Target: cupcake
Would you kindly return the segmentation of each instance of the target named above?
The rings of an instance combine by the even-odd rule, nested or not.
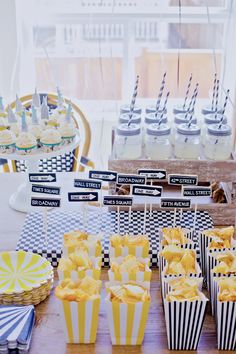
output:
[[[37,143],[36,139],[33,134],[28,131],[28,126],[26,122],[26,113],[24,110],[21,117],[22,120],[21,125],[21,132],[17,138],[16,141],[16,149],[18,153],[23,155],[27,154],[31,154],[37,147]]]
[[[54,150],[59,150],[61,143],[61,136],[59,132],[54,129],[49,129],[44,131],[43,130],[40,140],[42,146],[44,151],[47,152],[56,151]]]
[[[15,142],[16,138],[14,134],[14,133],[9,130],[5,129],[7,130],[4,130],[0,131],[0,149],[1,153],[13,153],[15,150]]]

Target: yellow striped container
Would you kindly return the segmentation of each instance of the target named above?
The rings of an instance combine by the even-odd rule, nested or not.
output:
[[[110,257],[124,257],[128,255],[133,255],[137,257],[146,258],[150,257],[149,256],[149,247],[148,245],[144,246],[139,246],[131,245],[133,246],[129,246],[121,247],[123,246],[115,247],[110,246],[109,253]]]
[[[92,257],[100,257],[102,253],[102,247],[100,243],[97,243],[99,244],[89,246],[88,251],[88,255]],[[65,257],[72,253],[73,253],[80,249],[80,248],[78,245],[76,246],[67,247],[63,246],[63,254]]]
[[[93,269],[76,271],[63,271],[58,268],[58,276],[60,281],[65,279],[68,278],[75,280],[82,279],[87,276],[94,278],[96,280],[100,280],[101,272],[102,257],[90,257],[91,262],[92,260],[93,265]]]
[[[140,302],[129,304],[114,302],[110,302],[110,293],[105,300],[105,304],[108,322],[110,334],[112,345],[141,345],[143,341],[147,319],[150,305],[150,301]]]
[[[60,310],[65,333],[66,335],[66,343],[95,343],[96,339],[98,323],[98,319],[100,304],[100,298],[97,299],[79,302],[71,302],[59,300],[60,304]]]
[[[137,258],[138,261],[145,264],[145,271],[139,271],[135,273],[125,272],[113,272],[111,269],[108,271],[108,275],[109,281],[118,281],[122,282],[135,281],[141,282],[145,281],[146,282],[150,282],[152,273],[151,269],[149,268],[150,260],[149,258]],[[119,257],[112,259],[111,257],[110,261],[110,265],[111,264],[113,260],[119,264],[123,262],[124,257]]]

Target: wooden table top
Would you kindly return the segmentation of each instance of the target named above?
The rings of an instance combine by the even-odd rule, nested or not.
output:
[[[155,269],[153,273],[151,285],[151,305],[147,323],[143,345],[141,346],[112,346],[110,340],[108,325],[105,312],[104,301],[101,302],[101,307],[99,317],[97,340],[95,344],[74,344],[66,345],[58,310],[58,301],[55,297],[53,291],[48,299],[36,307],[36,326],[34,330],[33,335],[30,353],[35,354],[66,354],[84,353],[91,354],[110,354],[108,353],[119,354],[124,353],[127,349],[131,354],[172,353],[176,351],[169,351],[167,345],[167,339],[163,308],[160,293],[159,271]],[[206,315],[197,353],[206,353],[210,354],[217,353],[230,353],[230,351],[218,351],[216,338],[215,325],[213,318],[210,313],[209,305]],[[102,280],[107,280],[107,269],[102,269]],[[102,294],[102,300],[106,297],[103,283]],[[176,353],[191,353],[191,351],[179,351]],[[55,285],[59,282],[55,279]]]

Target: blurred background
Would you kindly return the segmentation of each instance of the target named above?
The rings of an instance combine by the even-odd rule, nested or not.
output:
[[[98,139],[95,146],[99,143],[104,156],[107,145],[107,136],[103,130],[112,126],[117,118],[120,102],[130,102],[136,74],[140,74],[140,82],[137,100],[142,104],[157,97],[159,87],[163,72],[167,71],[166,86],[171,92],[171,101],[184,96],[189,75],[193,72],[193,81],[199,82],[199,98],[206,101],[211,92],[215,71],[221,79],[221,97],[223,101],[225,91],[230,87],[230,105],[228,114],[233,121],[234,113],[236,70],[236,51],[234,47],[236,1],[230,0],[65,0],[0,0],[1,9],[0,16],[0,43],[1,47],[0,70],[0,93],[9,101],[14,99],[16,92],[20,95],[34,91],[35,86],[42,92],[54,92],[57,85],[61,87],[63,94],[73,99],[77,99],[92,125],[96,125],[100,132],[94,139]]]

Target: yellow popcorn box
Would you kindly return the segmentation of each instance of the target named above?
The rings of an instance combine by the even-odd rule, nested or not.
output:
[[[100,298],[95,298],[97,299],[78,302],[72,301],[67,301],[59,300],[60,306],[60,312],[62,319],[65,334],[67,343],[95,343],[96,339],[98,323],[98,318],[100,306]]]
[[[68,246],[65,242],[64,240],[63,245],[63,255],[66,256],[77,251],[78,250],[84,250],[88,252],[89,256],[96,257],[100,257],[102,253],[102,246],[101,241],[102,235],[100,234],[98,235],[89,235],[87,239],[76,242],[75,243]]]
[[[58,267],[58,276],[60,281],[64,279],[69,278],[73,280],[81,279],[87,276],[89,276],[95,279],[95,280],[99,280],[101,275],[101,270],[102,258],[100,257],[90,257],[90,259],[93,265],[93,268],[91,269],[75,271],[75,270],[70,271],[68,270],[65,271],[61,270]],[[59,265],[60,267],[60,262]]]
[[[145,270],[143,271],[132,272],[126,271],[115,271],[115,272],[110,269],[109,268],[108,275],[109,281],[117,281],[126,282],[131,281],[146,282],[150,282],[152,273],[151,269],[149,268],[150,260],[149,258],[138,258],[137,256],[137,261],[144,264],[145,266]],[[110,265],[114,260],[119,266],[124,261],[125,257],[118,257],[116,258],[110,258]]]
[[[147,320],[150,306],[150,300],[145,300],[147,301],[132,303],[127,303],[115,302],[111,301],[110,294],[108,294],[105,300],[105,305],[109,328],[112,345],[141,345],[143,341],[146,325]],[[148,284],[142,283],[142,286],[145,286],[148,290]]]
[[[112,246],[111,241],[110,243],[109,252],[109,256],[112,257],[124,257],[128,255],[133,255],[140,258],[149,258],[149,243],[148,239],[144,240],[145,244],[141,245],[135,245],[135,240],[137,240],[137,243],[140,238],[141,238],[145,239],[145,235],[126,235],[122,236],[118,235],[114,235],[110,237],[112,238],[112,237],[116,236],[121,239],[125,240],[129,240],[128,241],[127,243],[131,243],[132,244],[124,245],[120,244],[116,246]]]

